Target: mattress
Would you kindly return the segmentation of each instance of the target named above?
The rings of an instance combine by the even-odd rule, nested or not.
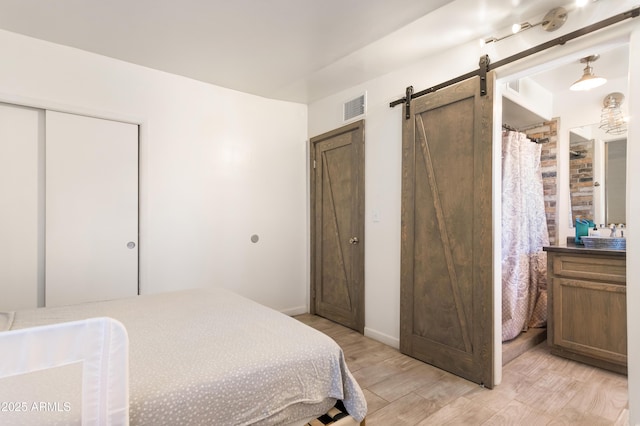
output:
[[[223,289],[183,291],[78,305],[18,311],[0,316],[0,327],[11,330],[96,317],[114,318],[123,324],[129,336],[129,415],[131,425],[245,425],[254,424],[263,425],[284,424],[319,415],[329,410],[337,400],[342,400],[347,411],[355,420],[361,421],[366,413],[366,403],[363,393],[347,368],[342,350],[331,338],[287,316]],[[65,371],[41,381],[50,394],[39,384],[38,399],[48,398],[71,410],[47,413],[50,424],[65,423],[74,418],[73,408],[79,403],[62,400],[77,395],[77,390],[70,389],[59,377],[77,374],[71,365]],[[28,398],[29,385],[6,383],[4,378],[0,383],[0,401],[4,397],[3,392]],[[29,422],[27,413],[21,417],[23,425]]]

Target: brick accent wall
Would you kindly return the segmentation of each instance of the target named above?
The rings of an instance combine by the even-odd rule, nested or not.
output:
[[[542,150],[541,155],[541,164],[545,205],[545,210],[550,244],[554,245],[558,242],[557,211],[557,137],[560,120],[559,118],[555,118],[550,121],[541,123],[531,127],[521,130],[531,138],[548,138],[548,142],[541,145]]]

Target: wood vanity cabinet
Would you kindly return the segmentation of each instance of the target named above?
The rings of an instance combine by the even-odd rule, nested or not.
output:
[[[566,247],[545,247],[548,257],[548,322],[547,326],[548,342],[553,354],[625,374],[627,373],[626,283],[626,253],[621,251],[598,250]]]

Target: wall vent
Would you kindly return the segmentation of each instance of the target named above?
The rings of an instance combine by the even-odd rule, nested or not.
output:
[[[366,103],[365,94],[363,94],[355,98],[348,101],[343,104],[343,121],[347,121],[359,116],[364,115]]]

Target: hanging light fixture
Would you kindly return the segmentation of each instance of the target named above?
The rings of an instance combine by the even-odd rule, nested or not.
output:
[[[607,94],[603,100],[604,109],[602,109],[600,125],[599,127],[609,134],[618,135],[625,133],[627,130],[626,124],[620,107],[624,99],[624,94],[617,92]]]
[[[600,56],[596,54],[579,59],[581,63],[586,63],[584,70],[583,76],[578,80],[571,85],[570,90],[577,91],[582,91],[589,90],[602,85],[606,83],[607,80],[604,78],[595,76],[593,73],[593,69],[590,65],[590,63],[596,61]]]

